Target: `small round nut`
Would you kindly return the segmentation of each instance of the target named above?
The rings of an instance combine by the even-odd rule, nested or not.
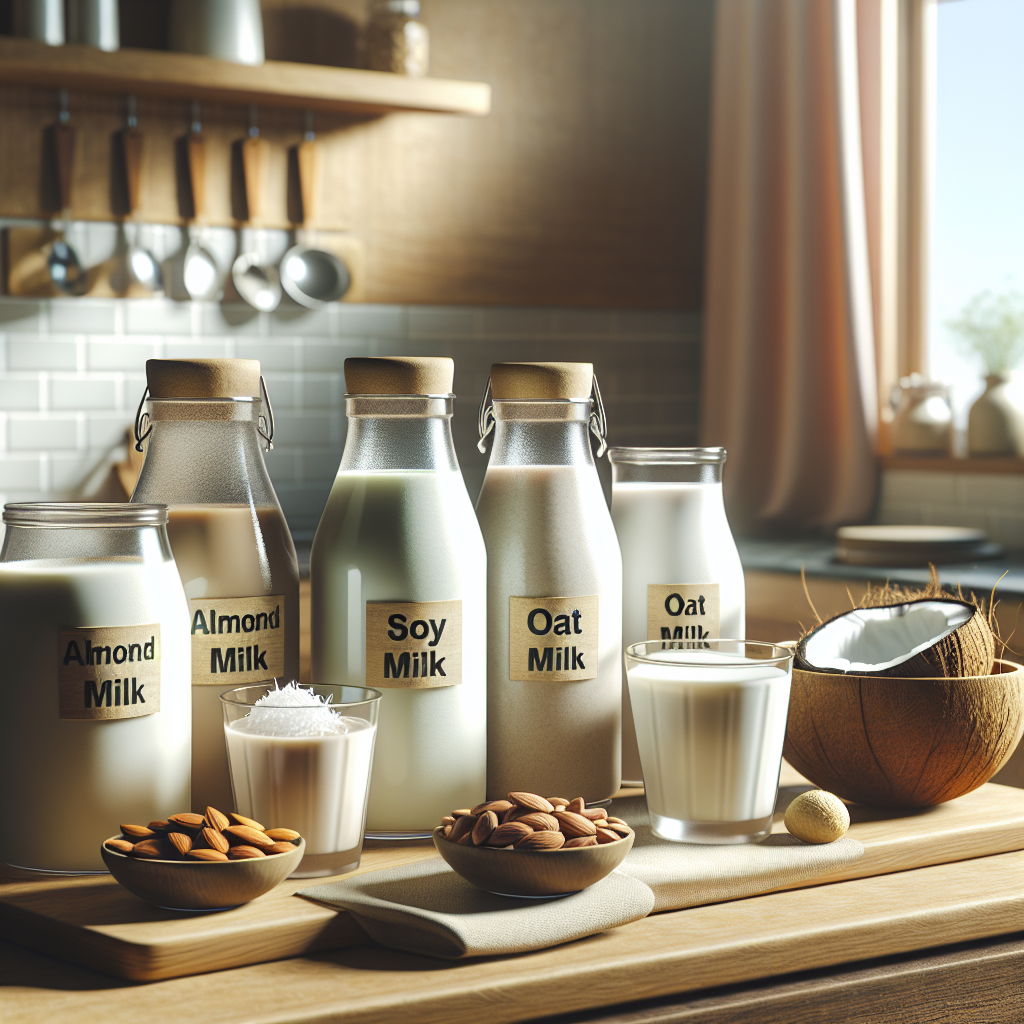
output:
[[[850,824],[849,812],[845,804],[835,795],[822,790],[812,790],[801,794],[789,805],[785,813],[784,822],[790,834],[806,843],[819,844],[834,842],[846,834]]]

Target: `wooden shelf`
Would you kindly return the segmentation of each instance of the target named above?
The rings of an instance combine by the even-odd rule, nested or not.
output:
[[[1024,473],[1024,458],[1010,457],[974,457],[958,458],[946,456],[929,456],[889,455],[881,458],[882,469],[899,470],[911,470],[953,473],[979,473],[1020,474]]]
[[[19,84],[221,102],[295,108],[340,113],[378,115],[399,111],[417,111],[485,116],[490,111],[490,86],[484,83],[426,78],[417,79],[389,73],[285,62],[269,61],[259,66],[242,65],[201,56],[152,50],[124,49],[111,53],[79,45],[52,47],[30,40],[0,36],[0,81]]]

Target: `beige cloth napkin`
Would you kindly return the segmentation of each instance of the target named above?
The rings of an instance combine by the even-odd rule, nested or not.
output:
[[[652,833],[643,796],[613,801],[613,812],[628,822],[636,833],[633,849],[620,867],[596,885],[573,895],[542,900],[525,900],[485,893],[468,883],[437,858],[306,888],[297,894],[350,912],[375,941],[384,946],[442,958],[512,954],[541,949],[601,932],[657,912],[753,896],[831,873],[860,859],[864,852],[861,844],[848,838],[820,846],[804,844],[786,834],[774,835],[758,845],[704,846],[674,843],[659,839]]]
[[[635,831],[634,846],[618,871],[644,882],[655,894],[654,912],[680,909],[753,896],[826,875],[855,862],[864,855],[861,843],[846,837],[836,842],[819,845],[804,844],[787,833],[772,835],[760,843],[729,846],[674,843],[660,839],[651,830],[644,796],[613,800],[612,812],[627,822]],[[789,800],[780,792],[779,804],[783,809]]]
[[[297,894],[349,911],[376,942],[387,947],[442,958],[513,954],[546,948],[595,934],[647,916],[655,903],[649,887],[633,878],[615,872],[580,893],[548,899],[520,899],[483,892],[464,880],[439,857],[407,865],[368,873],[302,890]]]

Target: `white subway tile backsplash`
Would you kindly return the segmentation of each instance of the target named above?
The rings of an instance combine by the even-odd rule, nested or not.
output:
[[[997,507],[1011,512],[1017,510],[1024,519],[1024,475],[976,473],[956,474],[955,483],[956,500],[963,504]]]
[[[301,401],[303,407],[309,409],[342,409],[344,404],[345,385],[343,373],[325,372],[318,374],[304,373],[300,378],[302,396]]]
[[[0,409],[14,411],[39,410],[41,403],[39,374],[25,373],[9,373],[0,377]]]
[[[56,413],[51,415],[39,414],[32,416],[11,413],[7,421],[7,448],[12,451],[45,451],[77,448],[79,439],[78,416],[65,413]]]
[[[479,318],[479,336],[489,340],[508,340],[550,338],[555,334],[556,315],[554,309],[538,308],[523,308],[493,307],[483,309]]]
[[[411,306],[408,310],[408,336],[410,340],[423,341],[461,339],[472,339],[476,334],[478,314],[473,307],[425,306]]]
[[[407,336],[406,308],[399,306],[375,305],[354,305],[336,304],[331,311],[334,333],[345,338],[365,338],[369,337],[403,339]]]
[[[82,298],[70,303],[52,303],[49,308],[49,331],[55,333],[101,335],[112,334],[115,329],[115,305],[106,299],[96,299]]]
[[[372,346],[351,343],[350,339],[336,340],[304,339],[301,344],[302,369],[306,371],[343,371],[345,359],[350,356],[367,353],[367,349],[373,350]]]
[[[331,312],[328,306],[318,310],[310,310],[292,303],[287,305],[283,303],[268,319],[268,332],[271,337],[330,336],[332,332]]]
[[[230,341],[226,338],[201,336],[193,338],[185,338],[178,336],[164,338],[162,357],[179,359],[198,358],[227,358],[233,355],[229,348]]]
[[[72,338],[63,338],[59,340],[28,335],[9,335],[7,339],[7,370],[56,370],[75,371],[78,367],[78,343]]]
[[[38,300],[11,298],[0,299],[0,330],[11,333],[22,333],[37,334],[42,330],[41,317],[43,303]]]
[[[155,298],[146,300],[124,300],[125,316],[125,330],[130,335],[188,335],[192,333],[193,304],[184,302],[175,302],[169,299]]]
[[[160,357],[161,343],[151,338],[90,338],[86,344],[86,368],[90,371],[135,371],[144,370],[146,360]]]
[[[54,410],[74,411],[79,410],[111,410],[117,407],[117,386],[114,378],[95,375],[73,377],[53,376],[48,383],[50,388],[49,407]]]
[[[203,335],[214,336],[230,334],[232,336],[257,336],[269,334],[269,327],[266,321],[269,315],[258,311],[243,303],[203,303],[200,309],[200,330]]]
[[[105,450],[125,442],[126,434],[133,429],[135,408],[130,411],[119,413],[89,413],[85,420],[85,439],[83,443],[86,448]]]
[[[261,370],[265,373],[269,371],[292,371],[301,369],[300,361],[301,342],[289,336],[289,338],[258,340],[247,338],[238,338],[234,344],[234,354],[235,358],[258,359],[261,364]]]
[[[38,454],[33,453],[20,456],[8,455],[0,456],[0,486],[5,490],[17,491],[34,490],[40,488],[40,458]]]

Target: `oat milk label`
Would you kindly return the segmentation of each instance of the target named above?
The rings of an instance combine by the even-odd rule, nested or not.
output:
[[[285,660],[285,628],[283,595],[252,597],[190,600],[192,645],[192,685],[218,685],[226,689],[236,686],[260,682],[274,678],[283,679]]]
[[[513,681],[568,682],[595,679],[598,675],[599,633],[599,597],[595,596],[534,598],[509,597],[509,678]]]
[[[719,638],[720,622],[720,606],[719,583],[677,585],[649,584],[647,590],[647,640],[697,640]]]
[[[379,688],[430,688],[462,684],[462,599],[446,601],[398,603],[367,601],[366,606],[366,686]]]
[[[68,629],[58,631],[58,652],[59,718],[75,720],[112,720],[147,716],[160,711],[161,659],[160,623],[133,626]]]

